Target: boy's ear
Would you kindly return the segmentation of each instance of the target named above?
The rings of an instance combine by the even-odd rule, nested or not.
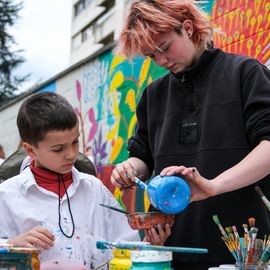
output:
[[[30,158],[35,158],[36,156],[34,151],[34,147],[30,144],[26,142],[22,142],[24,143],[22,145],[24,149],[28,156],[32,157]]]

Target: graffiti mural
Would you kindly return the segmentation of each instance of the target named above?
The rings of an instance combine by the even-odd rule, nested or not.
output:
[[[84,154],[87,148],[91,147],[94,162],[98,172],[98,176],[103,182],[113,193],[123,207],[128,207],[129,211],[134,211],[136,190],[127,191],[124,195],[119,189],[114,189],[110,182],[110,176],[115,164],[124,161],[128,156],[127,149],[127,140],[133,134],[136,123],[135,109],[142,92],[148,84],[166,72],[166,71],[157,66],[148,58],[137,57],[132,63],[125,58],[108,52],[84,67],[83,71],[82,78],[75,81],[75,94],[76,102],[75,109],[80,121],[81,141]]]
[[[214,36],[214,42],[216,46],[221,48],[230,53],[237,53],[250,56],[256,58],[261,62],[266,64],[269,68],[270,50],[270,4],[269,0],[255,0],[251,1],[243,0],[234,0],[230,1],[220,0],[215,0],[212,5],[211,18],[212,19],[214,28],[218,30]]]
[[[157,66],[148,58],[134,58],[132,62],[110,52],[101,55],[83,68],[81,76],[74,81],[74,88],[75,110],[80,120],[81,138],[84,154],[89,146],[92,151],[93,159],[98,171],[98,176],[113,193],[123,207],[133,212],[135,205],[135,197],[139,198],[145,208],[149,203],[143,194],[139,191],[133,190],[124,193],[118,189],[114,189],[110,182],[110,175],[115,165],[128,157],[127,149],[127,140],[133,134],[136,123],[135,109],[142,92],[148,84],[160,76],[164,75],[166,71]],[[232,53],[238,53],[251,56],[270,66],[270,29],[270,4],[269,0],[256,0],[252,1],[244,0],[209,0],[202,8],[209,14],[215,30],[214,37],[214,45]]]

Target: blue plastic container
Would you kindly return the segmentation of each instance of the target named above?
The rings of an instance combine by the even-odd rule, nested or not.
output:
[[[147,191],[147,194],[151,204],[156,208],[165,213],[172,214],[176,214],[184,210],[188,205],[190,201],[190,189],[188,185],[182,178],[175,176],[161,176],[159,175],[150,180],[148,185],[145,184],[138,179],[136,179],[136,182],[139,186]]]

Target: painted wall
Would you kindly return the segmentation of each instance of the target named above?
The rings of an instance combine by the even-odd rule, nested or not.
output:
[[[83,72],[81,79],[76,80],[76,90],[78,103],[76,109],[81,121],[83,144],[85,148],[89,144],[92,148],[92,153],[98,169],[99,177],[112,189],[109,182],[110,174],[115,164],[121,162],[127,158],[127,140],[132,134],[136,122],[135,113],[135,108],[139,98],[146,85],[156,78],[164,74],[164,70],[162,70],[156,66],[148,59],[136,59],[133,65],[126,60],[108,53],[102,56],[93,63],[90,63]],[[247,1],[236,0],[230,1],[226,0],[212,0],[205,4],[203,8],[210,16],[215,29],[214,40],[215,47],[223,48],[226,52],[237,53],[251,56],[256,58],[267,65],[269,65],[270,53],[270,33],[269,29],[270,25],[270,2],[265,0]],[[133,211],[134,192],[127,195],[128,201],[123,197],[125,204]],[[121,190],[115,189],[115,195],[121,202],[122,196]],[[84,105],[88,110],[81,111]],[[142,196],[142,194],[137,194],[137,196]]]
[[[136,122],[135,111],[136,105],[146,85],[167,72],[158,67],[148,59],[136,58],[132,64],[125,59],[114,55],[110,51],[101,55],[97,58],[80,67],[73,70],[36,91],[49,89],[65,96],[73,105],[80,120],[81,142],[81,151],[86,152],[86,148],[90,146],[93,160],[97,167],[98,175],[114,194],[117,199],[131,211],[135,209],[135,203],[138,208],[147,206],[148,202],[143,200],[144,194],[138,190],[129,191],[124,194],[118,189],[114,189],[110,183],[110,174],[115,165],[127,158],[127,140],[133,132]],[[219,29],[219,33],[215,33],[214,38],[215,46],[220,47],[229,52],[253,56],[270,67],[270,0],[256,0],[252,1],[246,0],[210,0],[204,6],[204,10],[208,13],[212,20],[215,28]],[[20,102],[3,111],[0,111],[0,141],[7,149],[9,154],[16,149],[18,137],[15,120]],[[137,197],[137,203],[134,202]]]

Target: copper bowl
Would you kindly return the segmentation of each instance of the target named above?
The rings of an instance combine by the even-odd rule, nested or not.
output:
[[[169,224],[171,228],[174,222],[174,215],[172,214],[167,214],[160,212],[133,212],[131,213],[126,215],[128,219],[128,222],[130,226],[133,230],[148,230],[152,228],[157,226],[159,224],[163,227],[165,227],[165,224]]]

